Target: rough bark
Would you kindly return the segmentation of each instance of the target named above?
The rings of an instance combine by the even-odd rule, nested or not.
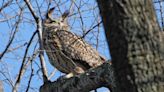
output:
[[[118,92],[164,92],[164,56],[163,52],[162,45],[164,41],[161,41],[161,36],[160,29],[157,22],[154,9],[153,6],[152,0],[97,0],[100,11],[102,18],[108,42],[110,49],[112,59],[112,63],[114,68],[116,79],[118,83],[117,88],[122,90]]]
[[[68,79],[59,78],[57,81],[51,82],[49,82],[45,83],[42,87],[41,85],[40,92],[88,92],[97,88],[102,87],[106,87],[110,89],[114,89],[115,88],[114,81],[113,71],[112,66],[108,63],[104,63],[104,64],[96,68],[88,70],[86,73],[76,76],[73,77]]]

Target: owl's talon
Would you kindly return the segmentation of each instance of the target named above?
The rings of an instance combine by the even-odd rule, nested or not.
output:
[[[73,77],[75,75],[72,73],[70,73],[64,76],[66,79]]]

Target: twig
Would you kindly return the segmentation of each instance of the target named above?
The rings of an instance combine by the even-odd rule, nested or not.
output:
[[[32,15],[35,20],[37,25],[37,28],[39,40],[40,45],[39,43],[40,47],[38,48],[42,51],[39,53],[40,63],[41,61],[41,67],[43,75],[43,80],[44,82],[48,81],[47,74],[47,72],[44,58],[44,54],[42,50],[43,50],[43,46],[42,35],[42,22],[40,18],[39,20],[39,18],[35,13],[33,8],[29,1],[30,0],[24,0],[28,7]]]
[[[69,10],[70,14],[74,13],[73,12],[73,10],[75,3],[76,0],[71,0],[71,4]]]
[[[99,39],[100,29],[100,25],[98,22],[99,25],[97,25],[98,27],[98,32],[96,38],[96,51],[98,49],[99,45]],[[99,18],[98,21],[99,22]]]
[[[57,70],[56,67],[49,76],[48,79],[49,80],[53,77]]]
[[[77,8],[80,20],[83,32],[83,35],[85,33],[84,24],[82,14],[80,10],[80,6],[79,8],[78,6],[74,1],[74,4],[76,7]]]
[[[26,48],[24,56],[22,62],[19,72],[18,77],[17,76],[15,84],[13,88],[13,92],[17,92],[17,89],[20,83],[20,81],[23,75],[26,68],[24,67],[25,65],[25,63],[28,51],[33,39],[35,36],[37,32],[38,31],[35,31],[32,36]]]
[[[103,22],[101,20],[99,23],[94,26],[86,32],[84,34],[81,38],[83,38],[92,30],[98,26]]]
[[[10,5],[8,4],[11,4],[13,0],[11,0],[7,2],[0,8],[0,12],[6,7]]]
[[[8,17],[4,19],[0,19],[0,22],[5,22],[11,19],[17,17],[15,16],[19,16],[17,15],[13,16],[8,16]]]
[[[59,10],[60,14],[62,14],[62,12],[59,6],[59,3],[55,1],[57,0],[54,0],[54,1],[56,5]]]
[[[20,10],[20,15],[18,20],[15,24],[16,28],[15,26],[15,30],[12,36],[7,45],[5,49],[2,53],[1,55],[0,53],[0,62],[1,60],[4,55],[8,50],[8,49],[13,41],[17,32],[18,32],[19,22],[20,24],[22,13],[24,11]]]
[[[34,70],[32,68],[31,72],[30,77],[29,79],[27,88],[25,92],[28,92],[32,78],[34,74],[33,75]]]
[[[5,72],[0,71],[0,74],[3,75],[4,78],[7,78],[3,80],[6,80],[13,88],[13,83],[11,79],[10,79],[6,76]],[[1,91],[0,90],[0,92],[1,92]]]
[[[7,53],[11,52],[20,48],[27,45],[27,43],[25,43],[23,44],[18,46],[14,48],[10,48],[5,52]],[[1,52],[0,54],[1,56]]]

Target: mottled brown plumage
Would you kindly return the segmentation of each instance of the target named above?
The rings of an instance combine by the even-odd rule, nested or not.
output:
[[[69,27],[66,22],[66,18],[68,15],[69,14],[65,12],[62,16],[62,17],[56,20],[55,20],[51,17],[52,9],[51,8],[47,15],[47,19],[44,22],[43,40],[43,44],[46,52],[49,58],[51,64],[60,71],[67,74],[70,73],[77,74],[82,73],[87,70],[91,68],[96,67],[104,63],[105,61],[105,59],[99,55],[99,53],[87,43],[82,39],[80,37],[69,31]]]

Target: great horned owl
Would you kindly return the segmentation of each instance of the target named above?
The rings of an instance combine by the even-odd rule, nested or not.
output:
[[[48,11],[48,12],[45,20],[43,24],[43,29],[44,27],[43,34],[43,45],[46,52],[48,56],[50,63],[56,68],[60,71],[67,74],[71,73],[75,75],[81,73],[83,73],[87,70],[91,68],[96,67],[104,63],[105,61],[105,59],[93,48],[81,38],[73,33],[69,31],[69,27],[66,21],[68,14],[68,12],[66,12],[58,19],[53,19],[52,17],[52,13],[54,9],[55,8],[53,8]]]

